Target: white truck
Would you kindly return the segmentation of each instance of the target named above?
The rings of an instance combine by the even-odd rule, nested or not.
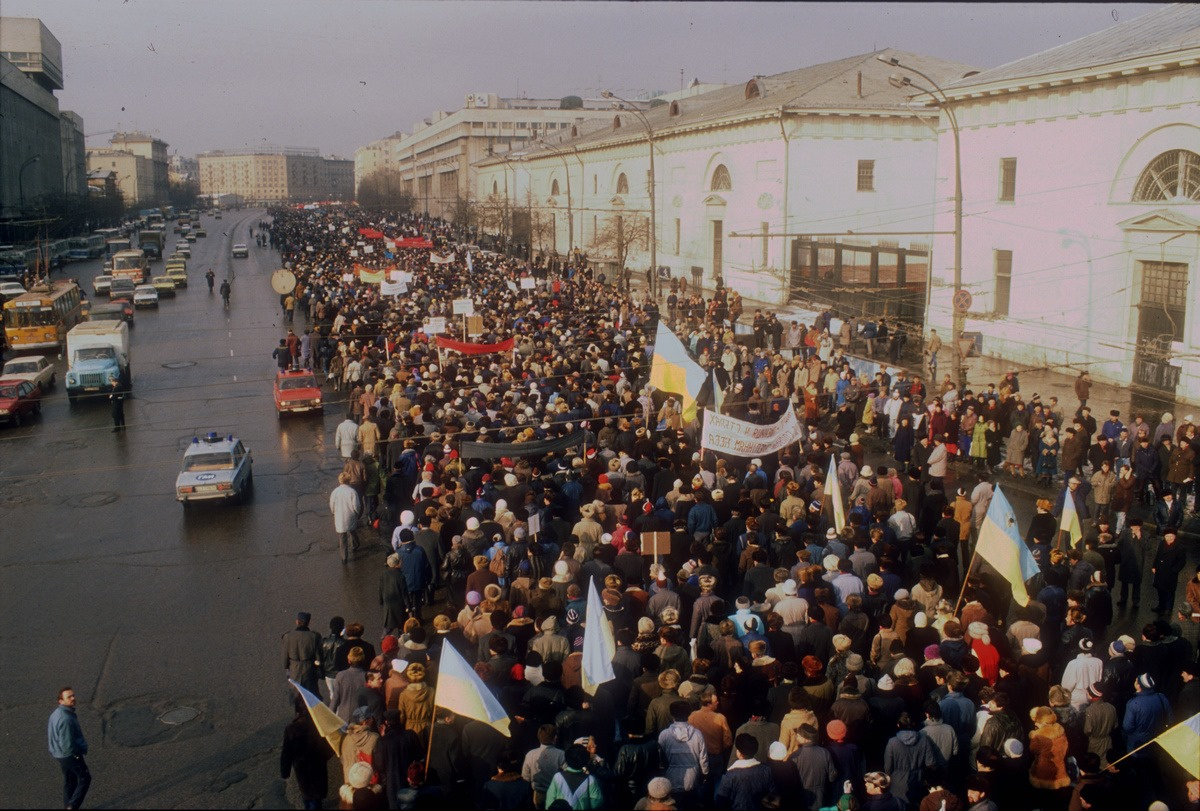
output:
[[[66,378],[66,389],[69,401],[74,404],[80,396],[106,392],[111,389],[111,380],[114,375],[121,384],[122,390],[128,392],[131,388],[132,382],[128,325],[122,321],[86,321],[77,325],[67,333],[66,340],[68,367]]]

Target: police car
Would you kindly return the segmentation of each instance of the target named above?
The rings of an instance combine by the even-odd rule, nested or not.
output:
[[[252,457],[249,449],[244,446],[240,440],[231,435],[221,436],[211,431],[202,438],[194,437],[184,455],[182,468],[177,478],[175,489],[177,499],[186,508],[191,502],[210,500],[231,500],[240,504],[253,489]]]

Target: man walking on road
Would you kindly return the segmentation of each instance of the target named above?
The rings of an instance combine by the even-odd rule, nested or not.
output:
[[[358,541],[356,532],[358,517],[361,510],[361,501],[358,494],[350,484],[350,474],[342,471],[338,478],[339,484],[332,492],[330,498],[330,509],[334,517],[335,531],[338,535],[340,557],[343,564],[348,563],[349,551],[358,547]]]
[[[289,677],[314,694],[318,694],[318,684],[319,678],[318,667],[321,661],[321,636],[310,629],[311,613],[301,611],[296,615],[295,628],[282,635],[284,667]]]
[[[48,741],[50,754],[58,761],[64,777],[63,799],[66,809],[80,808],[92,781],[84,758],[89,748],[76,715],[76,696],[72,687],[61,688],[58,694],[58,706],[50,716],[48,724]]]
[[[112,375],[109,380],[110,390],[109,395],[113,425],[112,432],[124,431],[125,425],[124,402],[125,394],[119,379],[116,375]]]

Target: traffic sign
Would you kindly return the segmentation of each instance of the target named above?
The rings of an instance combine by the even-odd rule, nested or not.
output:
[[[953,301],[954,307],[957,312],[964,313],[968,312],[971,307],[973,299],[971,293],[967,290],[961,288],[954,292]]]

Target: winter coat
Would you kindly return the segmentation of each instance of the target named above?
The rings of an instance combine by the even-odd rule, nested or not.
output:
[[[818,811],[825,803],[826,795],[830,795],[830,788],[839,775],[836,764],[828,749],[815,744],[805,744],[792,756],[791,760],[800,776],[800,781],[803,788],[801,794],[789,807],[811,811]]]
[[[659,733],[658,738],[666,768],[664,774],[671,782],[673,791],[690,791],[700,784],[702,776],[707,774],[709,770],[707,750],[703,736],[696,728],[685,722],[673,722]]]
[[[1006,449],[1005,462],[1012,465],[1023,466],[1029,443],[1030,434],[1027,430],[1014,428],[1008,438]]]
[[[346,483],[335,488],[330,495],[330,510],[334,518],[335,532],[340,533],[352,532],[357,528],[358,516],[361,506],[361,502],[357,492]]]
[[[1067,773],[1065,761],[1068,753],[1068,740],[1064,729],[1059,723],[1052,723],[1031,731],[1028,749],[1033,760],[1030,767],[1029,778],[1031,787],[1053,790],[1069,786],[1071,781]]]
[[[1122,727],[1125,734],[1127,752],[1131,751],[1162,733],[1166,728],[1171,717],[1171,708],[1165,696],[1155,691],[1147,690],[1139,693],[1129,700],[1126,706]]]
[[[929,739],[912,730],[902,730],[888,742],[884,751],[884,769],[891,777],[891,793],[901,802],[913,804],[919,803],[922,793],[922,782],[924,770],[942,767],[944,763],[939,750],[933,746]]]

